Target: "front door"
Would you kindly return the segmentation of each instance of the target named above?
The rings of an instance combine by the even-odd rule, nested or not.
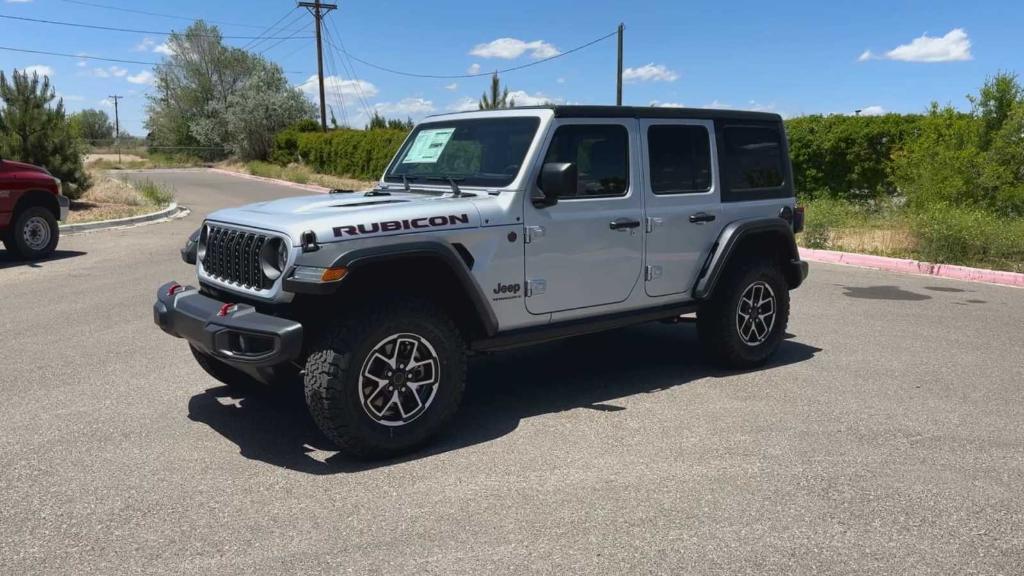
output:
[[[693,288],[702,265],[723,227],[719,187],[715,174],[714,124],[708,120],[651,119],[639,122],[644,148],[646,174],[644,181],[647,221],[645,289],[649,296],[664,296],[689,292]]]
[[[537,208],[526,198],[527,242],[525,246],[526,305],[529,313],[538,314],[617,303],[626,300],[636,286],[642,272],[643,234],[643,200],[638,167],[639,154],[635,120],[572,119],[558,122],[547,144],[544,162],[569,162],[577,164],[578,184],[575,194],[561,197],[556,205]],[[536,177],[531,186],[539,186]]]

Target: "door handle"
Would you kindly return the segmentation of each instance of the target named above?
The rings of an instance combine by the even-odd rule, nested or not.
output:
[[[689,216],[689,221],[692,223],[697,223],[697,224],[714,221],[716,219],[716,215],[703,212],[700,212]]]
[[[615,230],[634,229],[640,227],[641,221],[627,218],[620,218],[610,222],[609,225],[610,229]]]

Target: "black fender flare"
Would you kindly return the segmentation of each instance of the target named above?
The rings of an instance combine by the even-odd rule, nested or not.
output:
[[[357,274],[360,268],[370,264],[409,258],[425,258],[437,260],[438,265],[447,267],[454,275],[465,292],[486,335],[493,336],[498,332],[498,321],[484,294],[471,273],[472,258],[464,248],[460,251],[457,247],[440,240],[427,240],[360,248],[343,253],[335,258],[330,267],[346,267],[350,275]],[[334,286],[335,291],[345,281]]]
[[[693,295],[696,300],[705,300],[712,295],[722,274],[735,255],[737,248],[743,240],[760,235],[778,238],[783,242],[785,259],[790,263],[790,269],[784,270],[791,289],[797,288],[807,275],[807,266],[800,259],[793,231],[789,222],[777,217],[743,219],[732,222],[724,227],[706,260],[693,290]]]

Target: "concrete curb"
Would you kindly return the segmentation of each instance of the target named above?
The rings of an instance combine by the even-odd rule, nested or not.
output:
[[[257,181],[276,184],[312,192],[325,194],[330,192],[330,188],[309,184],[301,184],[284,180],[258,176],[244,173],[236,172],[219,168],[208,168],[207,170],[217,173]]]
[[[171,203],[167,208],[151,213],[130,217],[103,221],[82,223],[78,224],[60,225],[59,230],[62,235],[130,226],[172,218],[189,212],[188,209],[175,203]]]
[[[1024,274],[1011,272],[991,270],[944,264],[937,264],[913,260],[804,248],[799,249],[802,258],[809,261],[853,266],[902,273],[1010,286],[1024,288]]]

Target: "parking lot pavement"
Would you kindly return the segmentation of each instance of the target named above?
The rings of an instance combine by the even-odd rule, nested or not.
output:
[[[472,360],[465,406],[451,429],[431,449],[396,462],[361,464],[337,455],[305,414],[301,391],[292,389],[234,398],[195,365],[184,343],[165,336],[151,322],[151,303],[160,282],[194,278],[176,251],[205,214],[218,207],[298,193],[290,189],[202,172],[158,172],[147,176],[174,184],[191,216],[167,223],[63,238],[57,258],[30,266],[0,259],[0,574],[269,573],[483,573],[1022,574],[1024,568],[1024,365],[1021,360],[1024,290],[813,264],[809,281],[794,294],[790,334],[771,366],[745,373],[724,373],[702,363],[690,325],[643,326]]]

